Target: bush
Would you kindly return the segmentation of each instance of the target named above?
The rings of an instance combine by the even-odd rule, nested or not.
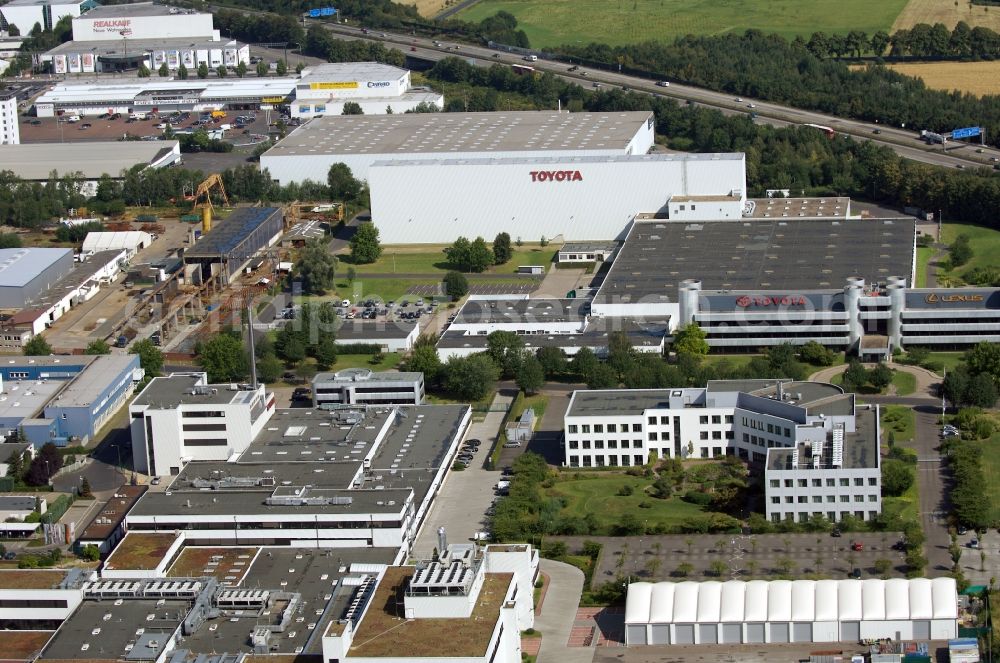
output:
[[[630,496],[634,493],[634,487],[628,484],[625,484],[620,487],[616,493],[619,496],[625,497]]]
[[[713,501],[712,495],[699,491],[692,490],[685,493],[682,497],[683,500],[690,503],[705,507],[709,506]]]

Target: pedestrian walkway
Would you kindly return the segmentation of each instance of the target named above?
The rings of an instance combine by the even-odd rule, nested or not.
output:
[[[592,663],[594,647],[568,647],[575,624],[584,582],[584,574],[578,569],[568,564],[542,558],[540,563],[541,571],[548,575],[550,580],[545,602],[545,610],[535,618],[535,628],[543,634],[541,646],[537,659],[538,663]]]
[[[936,386],[942,382],[942,377],[935,373],[922,367],[890,363],[892,369],[912,374],[916,379],[915,392],[909,396],[915,398],[937,398]],[[829,382],[836,376],[844,372],[848,367],[847,363],[836,366],[825,368],[815,372],[807,380],[815,382]]]

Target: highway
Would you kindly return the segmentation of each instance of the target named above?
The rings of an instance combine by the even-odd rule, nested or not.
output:
[[[917,131],[852,120],[748,98],[738,98],[728,94],[677,84],[661,87],[648,79],[584,67],[571,68],[567,63],[539,59],[529,65],[540,71],[550,71],[563,79],[589,87],[622,87],[718,109],[728,114],[756,114],[755,122],[781,126],[792,124],[815,124],[832,128],[837,132],[891,148],[902,157],[933,165],[957,168],[989,167],[1000,162],[1000,149],[949,141],[946,146],[929,146],[919,139]],[[378,41],[403,50],[408,56],[429,61],[435,61],[451,56],[461,57],[473,64],[488,66],[494,63],[526,64],[518,55],[454,42],[443,42],[412,35],[400,35],[345,25],[317,22],[339,38]]]

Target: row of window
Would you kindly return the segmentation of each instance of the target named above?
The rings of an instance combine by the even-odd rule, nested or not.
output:
[[[787,504],[800,503],[798,504],[815,503],[820,503],[824,502],[831,503],[838,501],[842,503],[852,502],[851,495],[827,495],[823,496],[819,495],[814,495],[810,497],[805,495],[793,496],[784,496],[783,503]],[[853,502],[865,502],[865,495],[861,494],[853,495]],[[866,496],[868,502],[878,502],[878,494],[870,494]],[[771,496],[771,504],[781,504],[783,499],[779,496]]]
[[[780,426],[769,423],[765,424],[761,422],[748,417],[743,417],[742,420],[743,426],[760,431],[766,430],[767,433],[781,435],[787,438],[791,437],[792,433],[790,428]]]
[[[587,456],[582,456],[582,463],[580,456],[572,455],[568,456],[568,463],[570,467],[602,467],[606,466],[613,467],[622,466],[626,467],[631,466],[642,466],[645,462],[645,455],[641,454],[631,455],[624,454],[619,457],[618,455],[599,456],[595,457]]]
[[[401,521],[385,521],[365,519],[360,514],[358,520],[346,521],[338,521],[270,522],[266,523],[258,522],[191,522],[187,521],[179,522],[133,523],[129,525],[129,530],[156,531],[168,531],[173,529],[194,530],[224,530],[305,529],[333,530],[338,529],[401,528]]]
[[[772,488],[779,488],[783,486],[786,488],[791,488],[798,487],[803,488],[811,486],[814,487],[834,487],[838,485],[842,487],[847,487],[852,485],[851,478],[842,478],[837,479],[833,478],[819,479],[821,478],[805,479],[801,478],[796,480],[790,479],[778,480],[780,479],[771,479],[768,485]],[[859,487],[865,485],[865,478],[856,476],[853,480],[853,485]],[[878,485],[878,481],[877,477],[867,477],[867,485],[873,487]]]
[[[181,414],[182,418],[204,418],[208,417],[217,418],[224,418],[227,414],[223,411],[212,411],[190,410],[183,410]]]
[[[604,449],[605,447],[609,449],[618,449],[620,444],[620,448],[627,449],[631,447],[637,449],[642,449],[642,440],[622,440],[597,440],[593,441],[593,447],[591,446],[592,442],[588,440],[579,441],[575,440],[569,440],[568,445],[569,449],[576,449],[581,448],[587,450],[592,449]]]
[[[622,432],[630,432],[630,424],[626,423],[618,424],[610,423],[608,424],[583,424],[579,425],[579,431],[577,424],[570,424],[567,428],[567,432],[570,434],[581,432],[585,434],[594,433],[602,433],[606,432],[611,433]],[[631,426],[631,432],[642,432],[642,425],[634,422]]]
[[[772,522],[791,521],[797,520],[801,523],[807,522],[810,517],[825,517],[832,522],[837,520],[837,511],[829,511],[825,512],[815,511],[810,514],[805,512],[787,512],[781,513],[775,512],[771,514],[771,518]],[[874,520],[878,518],[878,511],[867,511],[867,519],[865,511],[854,511],[853,516],[858,519],[863,520]],[[851,511],[839,511],[840,517],[842,519],[852,515]]]
[[[765,446],[768,448],[778,447],[779,448],[784,448],[790,446],[790,444],[786,442],[782,442],[768,439],[764,437],[759,437],[756,435],[751,435],[747,433],[742,433],[742,442],[756,446]]]

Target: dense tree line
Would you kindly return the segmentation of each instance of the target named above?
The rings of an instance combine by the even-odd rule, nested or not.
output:
[[[268,15],[248,14],[233,10],[221,9],[215,13],[215,25],[225,35],[251,43],[277,43],[284,42],[301,44],[304,39],[304,31],[295,17],[285,14],[272,14]]]
[[[746,152],[748,194],[761,197],[768,188],[786,188],[809,195],[846,195],[898,206],[911,206],[943,211],[948,218],[1000,228],[994,209],[1000,208],[1000,178],[988,169],[958,171],[922,164],[901,158],[887,148],[841,136],[831,140],[813,128],[794,126],[779,128],[755,124],[747,116],[726,116],[714,110],[680,104],[670,99],[618,90],[592,91],[545,74],[536,77],[515,75],[509,68],[498,64],[488,68],[475,67],[456,57],[440,61],[427,74],[431,79],[441,82],[446,95],[447,110],[494,111],[514,105],[520,108],[555,108],[558,99],[569,110],[600,112],[651,110],[656,116],[656,131],[673,149],[697,152]],[[853,99],[858,104],[876,103],[882,97],[894,93],[887,84],[885,91]],[[816,68],[844,67],[838,63],[822,62],[807,53],[802,56]],[[877,67],[862,73],[867,76],[880,72],[894,79],[914,81]],[[793,82],[787,85],[797,93],[808,91],[809,86]],[[1000,103],[992,111],[1000,122]],[[704,54],[705,60],[717,56]]]
[[[977,97],[973,95],[929,90],[921,80],[900,74],[878,65],[851,71],[845,63],[818,58],[803,40],[788,41],[781,37],[751,30],[741,35],[687,36],[670,43],[651,41],[639,44],[616,47],[595,43],[585,46],[566,45],[557,50],[571,59],[606,68],[617,68],[620,59],[624,70],[652,77],[665,78],[735,95],[744,95],[836,115],[909,128],[946,132],[958,127],[977,125],[987,128],[987,138],[1000,145],[1000,104],[995,96]]]
[[[952,30],[940,22],[933,25],[923,23],[888,34],[881,30],[870,36],[863,31],[855,30],[845,34],[813,33],[808,40],[797,38],[793,43],[800,45],[804,44],[810,53],[820,58],[860,57],[867,54],[876,57],[887,55],[891,58],[954,59],[974,60],[993,59],[1000,56],[1000,34],[986,27],[972,27],[960,20]]]

